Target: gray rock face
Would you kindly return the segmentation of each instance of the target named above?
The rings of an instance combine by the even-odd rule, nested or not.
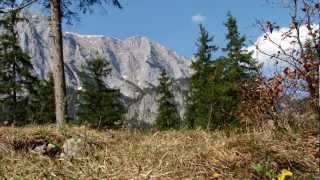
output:
[[[84,63],[98,54],[106,57],[112,66],[112,75],[105,79],[105,83],[110,87],[119,89],[125,98],[129,107],[128,118],[134,117],[147,123],[153,123],[157,107],[155,101],[155,88],[158,83],[158,77],[162,69],[165,69],[175,81],[175,92],[177,101],[182,114],[183,108],[183,92],[186,90],[187,80],[190,74],[189,65],[190,61],[161,45],[148,39],[149,38],[139,36],[131,37],[125,40],[121,40],[103,36],[82,35],[74,33],[66,32],[64,35],[64,52],[66,75],[68,85],[76,89],[82,86],[77,73]],[[41,77],[45,77],[51,70],[51,39],[48,18],[38,13],[23,12],[24,16],[28,18],[28,22],[24,22],[18,25],[18,29],[23,49],[27,51],[31,56],[37,74]]]

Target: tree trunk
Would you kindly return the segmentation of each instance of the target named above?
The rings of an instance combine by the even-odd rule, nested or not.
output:
[[[13,70],[13,85],[14,83],[13,87],[14,85],[13,92],[13,101],[14,105],[13,109],[14,107],[13,112],[13,121],[14,123],[17,122],[17,91],[16,82],[17,84],[16,80],[17,82],[16,67],[16,56],[14,57]]]
[[[209,131],[211,127],[211,123],[213,110],[213,106],[211,103],[210,107],[209,118],[208,116],[207,130]]]
[[[51,16],[51,20],[50,24],[52,33],[53,40],[52,38],[52,63],[54,83],[55,101],[56,117],[56,121],[58,128],[59,128],[63,127],[65,115],[66,115],[66,90],[64,70],[63,53],[62,29],[61,21],[62,17],[61,10],[61,1],[59,0],[50,0]]]

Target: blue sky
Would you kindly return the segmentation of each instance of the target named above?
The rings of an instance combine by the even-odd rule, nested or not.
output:
[[[286,10],[276,5],[267,4],[265,0],[120,0],[124,8],[120,10],[113,8],[107,8],[107,12],[101,9],[97,9],[93,14],[85,15],[81,15],[81,21],[74,24],[65,26],[65,31],[69,31],[84,34],[93,34],[109,36],[117,38],[124,39],[128,37],[137,35],[146,36],[153,40],[162,44],[182,55],[190,58],[196,49],[195,42],[198,36],[198,22],[202,20],[207,29],[215,38],[215,44],[223,47],[225,43],[225,29],[223,23],[229,10],[236,18],[237,16],[240,32],[246,35],[249,45],[249,40],[254,41],[261,33],[255,24],[256,20],[272,20],[277,22],[282,26],[287,26],[289,18],[289,16]]]

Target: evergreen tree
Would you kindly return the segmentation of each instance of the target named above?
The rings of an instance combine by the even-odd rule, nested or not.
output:
[[[171,128],[176,129],[180,127],[180,118],[174,98],[174,94],[172,92],[172,80],[165,71],[166,70],[163,70],[159,78],[159,84],[156,91],[157,95],[158,110],[158,114],[156,118],[156,127],[161,130],[166,130]]]
[[[234,82],[230,82],[225,79],[226,75],[225,73],[226,61],[225,57],[222,57],[215,60],[210,67],[209,80],[207,87],[207,91],[208,107],[210,108],[208,116],[208,120],[206,128],[209,130],[222,129],[227,125],[231,125],[230,124],[236,121],[234,116],[230,116],[230,112],[233,112],[234,108],[237,106],[237,102],[233,99],[234,95]]]
[[[51,73],[49,73],[48,78],[49,79],[45,79],[38,81],[35,85],[35,90],[31,97],[31,102],[29,106],[29,108],[30,116],[33,122],[38,124],[49,123],[54,123],[55,121],[55,106],[54,101],[55,103],[54,94],[54,88],[53,77]]]
[[[245,43],[245,37],[240,35],[238,31],[236,19],[229,14],[227,22],[225,24],[228,30],[226,37],[227,39],[227,47],[223,50],[227,53],[226,57],[221,57],[215,60],[211,60],[211,53],[217,49],[215,46],[211,46],[210,43],[212,40],[205,29],[200,24],[200,37],[197,44],[198,48],[198,51],[195,55],[196,59],[191,66],[194,71],[192,76],[186,103],[186,123],[190,128],[199,127],[210,130],[232,126],[238,124],[236,114],[239,109],[240,104],[243,100],[240,93],[240,89],[244,86],[256,86],[254,80],[259,73],[259,67],[254,59],[252,59],[252,54],[243,50]]]
[[[121,95],[119,90],[112,89],[108,88],[104,85],[103,78],[107,77],[111,72],[110,65],[105,58],[99,57],[88,61],[84,69],[80,74],[83,89],[79,91],[79,104],[77,112],[78,118],[81,123],[88,123],[95,127],[99,128],[104,127],[114,128],[119,126],[123,117],[126,112],[126,109],[121,99]]]
[[[85,13],[88,11],[92,11],[92,7],[102,6],[106,3],[111,2],[115,7],[122,8],[118,0],[80,0],[76,1],[64,0],[42,0],[38,2],[43,4],[45,7],[50,8],[51,20],[50,27],[53,35],[53,39],[52,43],[53,47],[52,49],[53,55],[53,71],[55,90],[56,115],[56,119],[58,127],[62,127],[65,120],[66,112],[67,108],[66,97],[66,92],[67,90],[65,80],[64,67],[63,50],[62,19],[67,17],[68,23],[72,17],[76,15],[76,13],[70,9],[73,7],[75,7],[82,12]],[[26,1],[32,1],[28,0]]]
[[[79,0],[75,1],[71,0],[0,0],[0,13],[9,13],[18,9],[23,9],[28,7],[35,3],[39,3],[45,7],[45,8],[50,9],[50,15],[51,21],[50,26],[52,34],[52,61],[54,82],[55,98],[56,120],[58,128],[64,127],[63,126],[65,119],[67,109],[66,96],[67,86],[66,88],[64,69],[63,49],[62,20],[65,19],[70,23],[71,18],[77,17],[76,11],[78,11],[85,13],[89,11],[92,13],[93,7],[102,6],[111,4],[121,9],[122,7],[118,0]],[[75,9],[75,11],[71,9]]]
[[[0,28],[2,29],[0,37],[0,120],[11,122],[14,122],[19,124],[24,123],[28,120],[28,112],[27,108],[30,100],[29,98],[33,91],[34,90],[33,85],[36,81],[36,77],[32,75],[33,68],[31,63],[30,58],[21,48],[18,41],[18,35],[15,29],[16,23],[21,20],[22,20],[19,16],[19,11],[12,11],[8,13],[1,17],[0,24]]]
[[[211,66],[209,76],[210,80],[209,85],[210,86],[209,91],[210,107],[213,107],[210,112],[208,128],[212,129],[221,128],[239,125],[239,121],[235,114],[241,109],[239,109],[242,101],[243,103],[245,95],[241,94],[241,88],[249,89],[256,88],[255,79],[259,73],[259,67],[256,61],[252,57],[252,53],[244,51],[245,43],[245,37],[240,35],[238,31],[236,19],[229,14],[225,25],[228,31],[226,35],[227,45],[224,50],[227,54],[227,57],[222,57],[214,61]]]
[[[229,13],[228,16],[227,21],[225,25],[228,31],[226,35],[227,43],[227,47],[223,50],[227,53],[226,70],[226,80],[235,81],[251,80],[255,78],[259,73],[260,68],[257,63],[252,57],[252,53],[244,51],[246,38],[239,33],[238,30],[236,18]]]
[[[210,64],[211,60],[212,52],[217,50],[217,47],[209,44],[213,41],[213,38],[209,36],[209,33],[205,30],[204,26],[200,24],[200,37],[197,43],[198,50],[195,56],[195,60],[192,62],[191,67],[194,71],[194,73],[191,78],[191,81],[189,87],[189,91],[187,95],[186,104],[186,111],[185,118],[186,124],[189,128],[193,128],[196,126],[205,127],[207,123],[208,117],[208,113],[209,109],[208,107],[207,96],[208,76]]]

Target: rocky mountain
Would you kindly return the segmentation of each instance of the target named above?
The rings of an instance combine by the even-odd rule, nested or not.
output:
[[[106,57],[112,66],[112,75],[104,80],[109,87],[120,89],[121,92],[129,107],[128,118],[135,119],[138,124],[149,124],[153,122],[157,108],[155,101],[155,88],[158,83],[158,77],[162,69],[165,69],[175,81],[175,95],[182,115],[183,103],[183,93],[186,89],[187,80],[190,74],[189,64],[188,60],[158,43],[152,41],[146,37],[138,36],[131,37],[123,40],[102,36],[83,35],[69,32],[64,32],[64,53],[67,85],[75,89],[82,87],[77,73],[83,64],[98,54]],[[18,29],[22,47],[26,51],[31,55],[35,70],[38,75],[43,78],[51,69],[51,42],[49,24],[48,18],[38,13],[23,12],[23,15],[29,20],[18,25]],[[135,125],[132,119],[130,125]]]

